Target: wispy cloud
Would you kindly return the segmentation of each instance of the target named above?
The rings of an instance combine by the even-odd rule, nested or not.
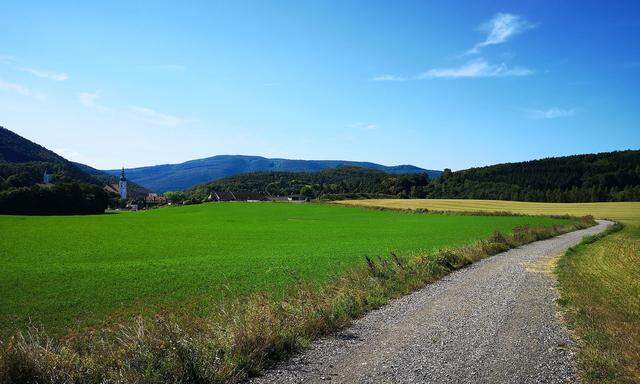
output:
[[[129,109],[134,119],[156,125],[174,127],[182,125],[192,121],[189,119],[185,118],[171,115],[159,112],[155,110],[148,108],[136,106],[130,106]]]
[[[36,91],[34,91],[23,85],[15,83],[7,82],[1,79],[0,80],[0,90],[3,90],[12,92],[41,101],[46,98],[46,94]]]
[[[12,69],[23,72],[28,73],[41,78],[44,78],[56,81],[64,81],[69,79],[69,75],[66,73],[49,70],[42,69],[23,66],[19,65],[19,64],[13,56],[8,55],[0,54],[0,63],[10,66]]]
[[[97,100],[100,96],[98,92],[80,92],[78,96],[80,103],[87,108],[95,110],[99,112],[104,112],[110,109],[97,103]]]
[[[573,108],[567,109],[553,107],[546,109],[526,109],[525,112],[529,118],[534,119],[553,119],[573,116],[577,113],[577,109]]]
[[[52,80],[57,81],[64,81],[69,78],[68,74],[49,70],[45,70],[33,68],[21,67],[16,67],[16,69],[23,72],[29,73],[35,76]]]
[[[378,75],[372,78],[373,81],[405,81],[409,79],[405,78],[407,77],[390,74],[381,74],[383,75]]]
[[[527,21],[520,16],[508,13],[498,13],[489,21],[481,25],[479,29],[487,33],[487,35],[484,41],[478,43],[467,52],[469,54],[474,54],[479,52],[481,48],[492,45],[495,45],[504,43],[514,36],[524,31],[535,27],[535,25]]]
[[[351,128],[363,130],[374,130],[378,128],[376,124],[361,122],[356,122],[358,123],[349,124],[348,127]]]
[[[480,58],[469,62],[459,67],[431,69],[417,76],[418,79],[439,78],[465,78],[488,77],[526,76],[533,74],[533,71],[527,68],[519,67],[508,67],[506,63],[494,64],[490,64],[484,59]]]

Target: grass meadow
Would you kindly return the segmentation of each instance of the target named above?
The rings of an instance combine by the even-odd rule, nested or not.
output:
[[[496,230],[508,234],[516,225],[546,226],[562,223],[563,220],[539,217],[430,215],[342,207],[335,205],[264,203],[223,203],[94,216],[52,216],[46,217],[0,216],[0,320],[0,329],[5,335],[32,322],[54,331],[98,325],[105,320],[116,322],[133,314],[163,311],[181,312],[204,316],[222,300],[261,291],[282,298],[290,286],[301,281],[320,284],[364,263],[366,255],[373,258],[394,252],[404,256],[445,247],[455,247],[485,238]]]
[[[367,200],[344,202],[353,205],[395,208],[458,211],[502,211],[527,214],[562,214],[583,215],[590,214],[597,218],[606,218],[618,221],[625,226],[607,235],[589,239],[569,251],[558,260],[557,271],[561,300],[568,323],[579,339],[579,360],[583,378],[586,383],[640,383],[640,202],[600,203],[572,203],[568,204],[473,200]]]
[[[428,214],[346,207],[332,204],[216,203],[194,206],[88,217],[0,217],[2,263],[9,267],[0,273],[4,330],[23,329],[0,341],[0,382],[5,383],[141,383],[236,383],[308,346],[312,340],[345,327],[366,312],[413,291],[475,261],[527,243],[592,225],[594,220],[525,216]],[[44,327],[24,326],[27,318]]]

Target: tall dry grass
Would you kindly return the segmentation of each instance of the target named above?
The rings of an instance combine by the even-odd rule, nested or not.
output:
[[[353,320],[393,299],[409,293],[453,271],[486,257],[520,245],[593,225],[593,218],[585,217],[572,224],[543,228],[519,227],[509,236],[497,232],[486,239],[467,246],[406,258],[395,255],[375,259],[367,258],[367,263],[330,283],[322,286],[299,283],[284,300],[276,300],[266,293],[254,295],[244,300],[222,303],[218,313],[208,318],[178,318],[168,314],[147,318],[139,317],[118,327],[89,332],[62,339],[51,339],[43,329],[34,328],[18,333],[0,345],[0,383],[233,383],[258,373],[265,368],[305,348],[314,339],[348,326]]]

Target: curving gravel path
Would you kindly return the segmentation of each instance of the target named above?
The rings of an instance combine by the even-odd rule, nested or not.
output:
[[[452,274],[359,319],[347,330],[314,343],[310,350],[267,372],[261,377],[252,379],[247,383],[316,383],[329,381],[336,383],[563,383],[577,381],[573,357],[573,342],[557,316],[555,282],[550,268],[555,257],[587,236],[603,231],[612,222],[600,221],[597,226],[526,245],[491,257]]]

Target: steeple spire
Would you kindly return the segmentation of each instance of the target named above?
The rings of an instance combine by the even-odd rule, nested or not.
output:
[[[122,167],[121,176],[118,184],[119,188],[119,192],[121,199],[126,200],[127,196],[127,183],[126,178],[124,172],[124,166]]]

